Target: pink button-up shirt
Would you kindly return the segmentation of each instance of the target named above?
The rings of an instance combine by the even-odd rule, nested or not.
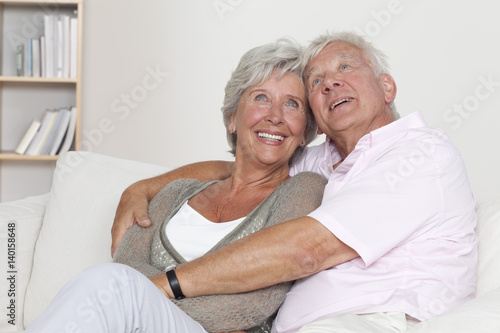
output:
[[[274,324],[273,331],[283,333],[294,332],[303,325],[325,315],[398,311],[422,320],[443,312],[473,297],[475,289],[476,251],[477,240],[474,230],[476,223],[475,200],[470,188],[464,164],[458,151],[444,134],[428,127],[418,111],[363,136],[351,154],[334,171],[331,167],[341,159],[332,141],[328,140],[322,145],[308,149],[305,156],[292,169],[292,173],[309,170],[323,174],[328,180],[321,206],[309,215],[319,221],[342,241],[355,250],[360,257],[298,281],[290,290]]]

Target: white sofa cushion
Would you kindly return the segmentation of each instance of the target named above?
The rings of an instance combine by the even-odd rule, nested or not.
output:
[[[30,278],[35,245],[43,219],[48,198],[48,194],[39,196],[31,197],[24,199],[0,204],[0,247],[2,251],[0,258],[0,267],[5,268],[5,273],[0,280],[0,319],[0,332],[11,332],[18,331],[23,329],[23,310],[26,287]],[[11,289],[11,281],[15,283]]]
[[[46,212],[36,247],[31,280],[27,287],[24,316],[24,323],[26,327],[44,310],[61,287],[71,278],[89,266],[113,260],[110,255],[111,239],[110,231],[118,202],[124,189],[135,181],[160,174],[168,170],[168,168],[86,152],[69,152],[59,158],[53,177],[53,181]]]
[[[493,200],[482,204],[477,208],[478,224],[476,230],[479,238],[478,249],[477,287],[476,292],[476,296],[480,296],[494,289],[500,288],[500,200]]]
[[[500,332],[500,288],[488,292],[477,298],[463,304],[447,312],[420,323],[407,330],[406,333],[457,333],[461,332],[466,333],[487,333]]]

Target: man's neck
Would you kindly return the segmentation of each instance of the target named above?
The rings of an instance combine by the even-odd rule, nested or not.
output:
[[[376,119],[371,123],[364,127],[356,127],[340,132],[334,134],[329,136],[343,160],[354,150],[359,140],[365,135],[394,121],[392,113],[389,109],[384,115]]]

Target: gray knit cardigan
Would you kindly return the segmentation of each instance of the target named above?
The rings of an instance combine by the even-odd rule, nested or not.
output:
[[[186,201],[213,183],[209,182],[202,183],[191,179],[181,179],[168,184],[154,197],[149,206],[149,215],[153,225],[148,228],[142,228],[136,225],[127,232],[115,254],[114,261],[132,266],[150,278],[185,262],[184,258],[174,249],[165,232],[167,223]],[[293,282],[286,282],[250,292],[228,295],[203,296],[172,301],[199,323],[209,332],[227,332],[241,330],[254,333],[261,332],[270,332],[272,320]],[[228,244],[263,228],[306,215],[320,205],[326,180],[320,175],[310,172],[304,172],[290,178],[279,186],[238,225],[238,226],[206,253],[212,252]]]

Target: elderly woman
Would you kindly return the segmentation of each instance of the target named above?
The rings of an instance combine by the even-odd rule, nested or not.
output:
[[[202,182],[191,179],[177,180],[164,187],[149,204],[149,212],[153,225],[149,228],[134,227],[127,233],[114,257],[115,262],[128,265],[107,264],[94,267],[84,272],[66,286],[45,313],[26,332],[58,331],[70,326],[85,332],[222,332],[247,330],[253,332],[269,332],[273,318],[292,282],[287,282],[246,293],[185,298],[175,274],[175,265],[193,260],[263,228],[308,214],[320,204],[325,180],[317,174],[303,173],[289,178],[289,164],[302,153],[303,147],[315,137],[316,127],[308,106],[304,87],[301,78],[300,47],[287,39],[255,48],[245,54],[228,82],[222,111],[230,145],[235,156],[234,172],[230,178],[222,181]]]

